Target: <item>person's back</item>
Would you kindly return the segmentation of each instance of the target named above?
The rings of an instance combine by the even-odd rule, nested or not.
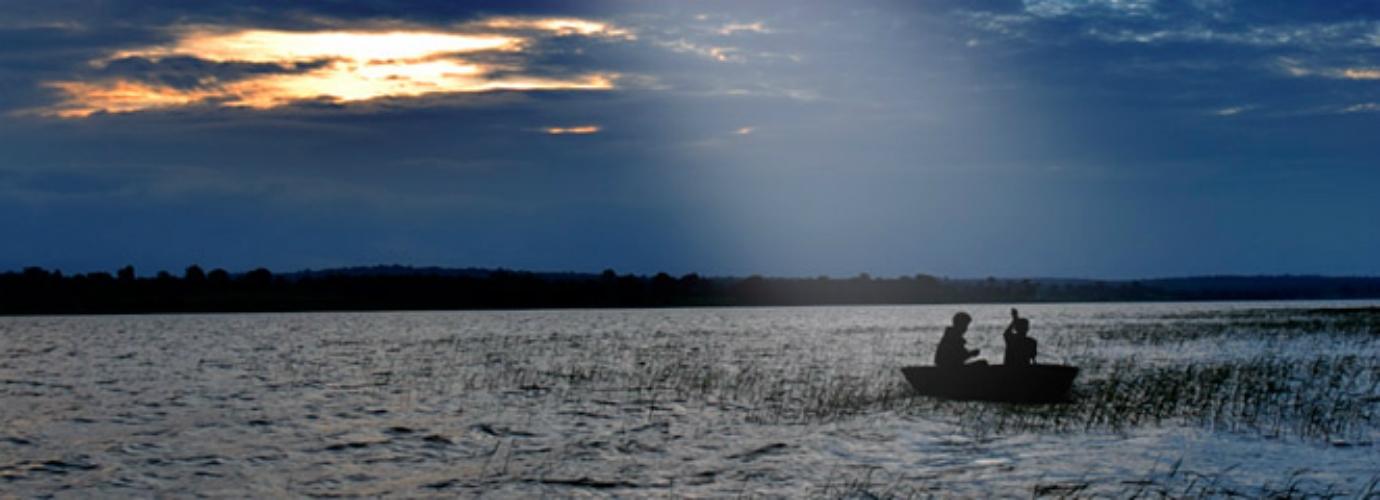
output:
[[[1020,353],[1022,364],[1028,365],[1032,365],[1036,364],[1035,359],[1037,355],[1038,345],[1036,339],[1026,336],[1021,339],[1020,346]]]
[[[1006,354],[1002,356],[1002,364],[1015,366],[1029,365],[1029,361],[1034,355],[1034,351],[1031,351],[1031,345],[1035,340],[1027,335],[1029,328],[1029,320],[1022,318],[1012,319],[1012,326],[1007,326],[1006,331],[1002,331],[1002,337],[1006,342]],[[1014,308],[1012,314],[1014,315]]]
[[[966,348],[966,343],[962,336],[962,333],[956,333],[954,327],[946,327],[945,331],[938,345],[935,355],[935,365],[940,367],[955,366],[961,366],[966,363],[969,354]]]
[[[1019,317],[1016,309],[1012,309],[1012,322],[1003,334],[1006,345],[1003,364],[1014,366],[1023,366],[1032,364],[1036,355],[1037,343],[1034,339],[1028,336],[1029,323],[1027,319]]]

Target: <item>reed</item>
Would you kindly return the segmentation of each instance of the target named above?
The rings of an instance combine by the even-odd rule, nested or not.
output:
[[[970,434],[1131,432],[1153,426],[1183,426],[1339,445],[1371,445],[1380,425],[1380,370],[1374,361],[1380,346],[1380,312],[1250,311],[1198,316],[1190,315],[1137,324],[1072,326],[1065,331],[1044,333],[1041,346],[1047,357],[1083,368],[1070,402],[1048,406],[947,401],[915,396],[896,368],[930,359],[919,340],[938,336],[929,330],[861,329],[839,333],[840,341],[807,330],[808,342],[754,342],[750,332],[685,332],[673,335],[649,332],[511,334],[501,331],[442,336],[419,349],[399,351],[387,343],[326,346],[349,355],[349,365],[324,365],[295,350],[283,350],[262,369],[293,383],[372,391],[394,404],[414,393],[423,401],[466,401],[466,397],[497,398],[529,405],[616,407],[619,414],[656,419],[674,405],[698,419],[753,426],[814,425],[857,419],[903,417],[943,422]],[[1303,474],[1250,488],[1231,486],[1218,475],[1175,470],[1134,478],[1100,478],[1095,482],[1050,482],[1029,485],[1031,497],[1193,498],[1231,496],[1376,496],[1379,477],[1358,493]],[[945,496],[933,482],[888,471],[851,468],[829,476],[815,492],[823,498],[905,498]],[[506,460],[496,444],[486,471],[507,471]],[[853,343],[877,344],[873,350],[855,349]]]
[[[1159,323],[1127,324],[1100,330],[1051,334],[1045,347],[1083,369],[1070,404],[1036,406],[949,402],[913,396],[895,368],[915,356],[866,360],[830,358],[826,353],[800,351],[786,345],[742,346],[705,335],[643,335],[638,332],[599,338],[554,332],[547,335],[480,335],[436,340],[432,353],[398,352],[358,345],[354,375],[343,377],[296,359],[284,359],[282,373],[388,393],[413,391],[445,398],[477,392],[539,398],[612,400],[625,404],[673,400],[710,408],[754,424],[810,424],[888,412],[947,419],[974,433],[1128,431],[1142,426],[1191,425],[1216,430],[1341,443],[1367,442],[1380,426],[1380,367],[1372,361],[1380,338],[1380,311],[1245,311],[1205,316],[1187,315]],[[1233,342],[1262,346],[1244,355],[1217,346]],[[1290,348],[1298,342],[1329,347],[1302,356]],[[888,331],[866,331],[852,334],[885,344]]]
[[[1380,426],[1380,399],[1375,396],[1380,380],[1380,368],[1359,355],[1336,355],[1299,360],[1268,354],[1242,359],[1196,361],[1180,364],[1146,363],[1136,359],[1087,360],[1070,403],[1053,405],[1014,405],[946,402],[911,396],[909,388],[890,365],[856,371],[725,363],[709,354],[673,357],[635,356],[622,364],[567,357],[554,364],[537,366],[515,359],[491,360],[446,380],[457,386],[452,390],[541,394],[553,392],[561,397],[602,397],[625,401],[680,400],[736,412],[748,422],[762,424],[821,423],[879,412],[897,412],[948,418],[975,433],[1123,431],[1150,425],[1195,425],[1216,430],[1340,442],[1363,440]],[[371,382],[383,385],[438,380],[432,374],[387,364]]]
[[[1363,498],[1368,499],[1380,496],[1380,474],[1376,475],[1365,485],[1355,491],[1324,478],[1311,477],[1306,469],[1298,469],[1276,481],[1268,481],[1258,485],[1236,485],[1225,479],[1231,475],[1231,468],[1214,473],[1204,473],[1181,470],[1177,464],[1167,473],[1152,472],[1143,478],[1117,481],[1119,484],[1103,485],[1103,489],[1111,496],[1121,498],[1170,498],[1191,499],[1214,498]]]
[[[1380,473],[1358,488],[1349,487],[1328,478],[1312,476],[1307,469],[1298,469],[1277,480],[1255,485],[1242,485],[1230,480],[1233,467],[1211,473],[1183,469],[1181,460],[1173,463],[1167,471],[1152,470],[1141,477],[1117,478],[1102,478],[1095,480],[1050,482],[1038,481],[1028,487],[1031,498],[1217,499],[1222,498],[1343,498],[1369,499],[1380,497]],[[958,492],[946,491],[943,486],[922,478],[891,476],[876,468],[865,467],[860,470],[834,471],[813,497],[824,499],[852,499],[895,500],[919,498],[945,498],[964,495]]]
[[[1271,437],[1294,437],[1341,444],[1367,441],[1380,425],[1380,399],[1372,396],[1379,372],[1356,356],[1345,356],[1298,364],[1268,357],[1221,363],[1193,363],[1182,366],[1141,367],[1131,362],[1115,363],[1093,379],[1079,382],[1069,403],[1048,405],[1004,405],[980,403],[966,405],[977,409],[952,414],[961,426],[978,433],[1124,431],[1145,426],[1171,425],[1194,425],[1220,431],[1250,433]]]
[[[833,471],[815,494],[815,498],[845,499],[904,500],[935,497],[940,492],[937,486],[930,484],[926,480],[903,477],[889,477],[886,471],[877,467],[855,467],[844,471]]]

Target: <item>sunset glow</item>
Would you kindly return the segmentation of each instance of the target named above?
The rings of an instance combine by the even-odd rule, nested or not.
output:
[[[258,30],[227,31],[202,28],[185,30],[170,44],[120,51],[92,64],[103,69],[128,60],[146,60],[150,75],[132,74],[81,81],[50,82],[47,86],[62,93],[66,100],[39,113],[66,118],[84,118],[99,113],[123,113],[188,106],[197,104],[258,109],[275,108],[317,99],[339,104],[383,98],[404,98],[438,94],[501,91],[580,90],[606,90],[614,88],[616,75],[608,73],[530,76],[526,68],[505,59],[505,66],[480,61],[485,54],[520,54],[530,50],[536,39],[512,35],[410,31],[367,32],[361,31],[297,32]],[[565,35],[629,36],[626,32],[598,23],[573,19],[536,19],[500,18],[483,25],[489,28],[506,30],[525,29]],[[157,81],[158,64],[170,58],[189,58],[231,66],[244,65],[243,73],[231,79],[208,74],[197,80],[197,85],[177,87]],[[262,64],[277,67],[279,71],[262,71]],[[251,71],[248,65],[257,65],[261,68]]]
[[[586,126],[564,127],[550,127],[543,129],[543,132],[553,135],[576,134],[592,134],[600,131],[602,127],[596,126],[588,125]]]
[[[1346,79],[1357,80],[1380,80],[1380,70],[1374,69],[1347,69],[1340,72],[1341,76]]]
[[[64,118],[78,118],[85,117],[100,111],[117,113],[166,108],[190,105],[211,97],[212,93],[190,90],[180,90],[162,86],[154,86],[132,81],[115,81],[103,83],[57,82],[49,84],[50,87],[61,91],[71,96],[80,96],[82,105],[52,110],[50,114]]]
[[[217,33],[207,30],[195,30],[189,32],[171,46],[117,52],[111,60],[135,57],[154,59],[171,56],[188,56],[215,62],[233,62],[291,64],[326,59],[339,59],[368,62],[382,62],[400,60],[413,60],[441,55],[492,50],[517,50],[521,39],[494,35],[465,35],[419,32],[319,32],[315,33],[249,30],[232,33]]]
[[[590,36],[603,36],[630,39],[636,38],[630,31],[614,27],[605,23],[571,18],[528,18],[506,17],[490,19],[479,24],[486,27],[497,29],[538,30],[546,31],[563,36],[575,35]]]

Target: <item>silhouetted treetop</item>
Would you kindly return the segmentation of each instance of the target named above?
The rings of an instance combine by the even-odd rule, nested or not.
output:
[[[678,277],[662,272],[649,277],[606,270],[598,274],[525,272],[507,270],[412,268],[397,266],[275,274],[263,267],[236,275],[218,268],[208,272],[193,264],[178,277],[162,270],[150,278],[138,278],[132,265],[116,271],[66,275],[36,267],[0,274],[0,314],[62,314],[171,312],[560,308],[754,306],[853,304],[910,304],[987,302],[1201,300],[1344,299],[1380,297],[1380,278],[1339,278],[1310,276],[1210,277],[1131,281],[1003,279],[955,280],[921,274],[884,279],[863,273],[850,278],[771,278],[755,275],[743,278],[705,278],[695,272]]]

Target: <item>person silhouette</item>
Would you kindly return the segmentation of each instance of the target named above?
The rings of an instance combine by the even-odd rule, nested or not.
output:
[[[1033,364],[1037,353],[1037,344],[1036,340],[1028,336],[1030,325],[1028,319],[1020,317],[1016,308],[1011,309],[1012,321],[1003,333],[1006,347],[1003,360],[1003,364],[1010,366],[1027,366]]]
[[[986,365],[986,360],[976,360],[969,364],[968,360],[978,355],[980,350],[966,348],[966,342],[963,336],[971,322],[971,316],[964,312],[957,312],[953,318],[953,324],[945,328],[944,332],[939,342],[935,355],[935,366],[942,367],[964,366],[965,364]]]

